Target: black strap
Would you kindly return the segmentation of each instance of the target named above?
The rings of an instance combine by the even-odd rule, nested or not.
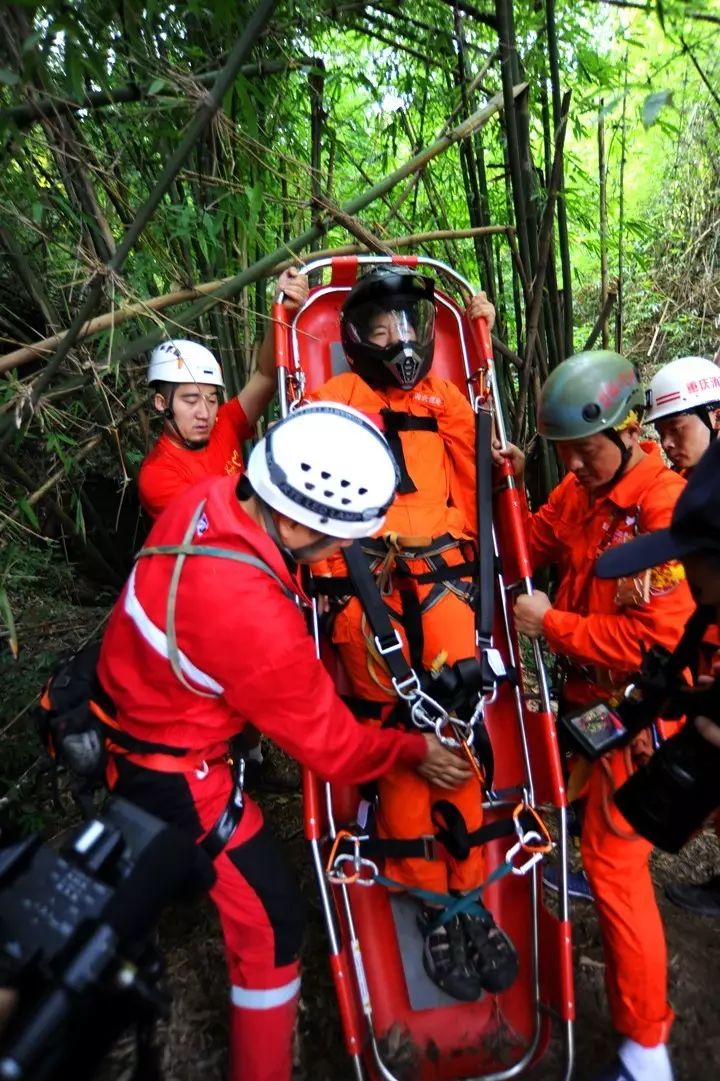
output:
[[[495,570],[492,507],[492,415],[488,409],[481,407],[476,411],[476,468],[478,547],[478,589],[476,599],[476,628],[480,650],[491,647],[494,616],[494,602]]]
[[[359,542],[355,541],[342,551],[355,592],[361,603],[376,639],[376,645],[393,679],[400,684],[415,680],[415,676],[403,653],[398,633],[393,626]]]
[[[474,560],[454,565],[445,564],[432,571],[411,576],[417,584],[441,583],[475,576],[478,568],[478,563]],[[402,569],[398,568],[398,573],[403,574]]]
[[[492,841],[516,835],[516,826],[513,818],[503,818],[484,825],[471,832],[466,831],[460,840],[461,826],[459,822],[453,824],[452,830],[441,825],[436,834],[409,839],[371,837],[366,839],[349,838],[340,842],[337,852],[353,854],[358,844],[361,857],[371,859],[394,859],[417,858],[430,861],[440,858],[439,844],[456,859],[465,859],[471,849],[482,846]],[[524,831],[536,828],[535,820],[528,814],[525,819],[521,814],[520,825]],[[461,812],[447,801],[438,801],[452,808],[462,820]],[[466,855],[457,855],[462,851]]]
[[[384,432],[389,446],[397,465],[400,475],[400,480],[397,490],[398,494],[407,494],[416,492],[417,488],[408,472],[401,440],[399,433],[405,431],[438,431],[437,419],[432,417],[416,417],[404,412],[400,412],[385,408],[380,411],[383,421]]]
[[[217,858],[231,839],[244,814],[244,797],[243,792],[245,761],[239,752],[239,746],[235,738],[231,743],[233,787],[226,806],[214,824],[200,843],[200,846],[212,861]]]
[[[125,731],[116,728],[101,721],[103,733],[107,740],[131,753],[142,754],[161,754],[176,757],[183,757],[191,753],[189,748],[173,746],[142,739],[131,735]]]
[[[409,649],[411,666],[418,672],[423,668],[424,635],[422,621],[422,609],[416,588],[409,583],[405,583],[404,587],[399,590],[401,609],[400,620],[405,631]]]

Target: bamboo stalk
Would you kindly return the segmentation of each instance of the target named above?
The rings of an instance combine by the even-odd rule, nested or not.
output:
[[[550,254],[554,213],[562,172],[562,162],[564,141],[571,95],[569,91],[564,96],[561,108],[561,122],[555,136],[555,151],[551,179],[541,225],[538,249],[538,268],[533,287],[532,303],[527,320],[527,337],[524,360],[524,367],[513,430],[513,439],[517,440],[522,429],[535,350],[538,338],[538,331],[543,302],[545,278]]]
[[[592,349],[602,329],[607,329],[607,322],[613,306],[617,297],[617,290],[616,283],[612,283],[609,287],[600,313],[583,348],[583,352]]]
[[[557,207],[558,242],[560,250],[561,268],[563,291],[563,324],[564,330],[563,357],[573,354],[573,309],[572,276],[566,206],[564,192],[564,163],[561,162],[560,189]],[[557,130],[561,117],[560,66],[555,13],[555,0],[546,0],[546,14],[548,49],[550,69],[554,128]]]
[[[602,114],[603,100],[600,100],[600,114],[598,118],[598,164],[599,198],[600,250],[600,301],[601,311],[604,311],[608,295],[609,274],[608,269],[608,224],[607,201],[607,168],[605,138],[605,122]],[[608,349],[609,339],[607,318],[601,323],[602,339],[602,345],[604,349]]]
[[[624,235],[625,203],[624,180],[626,160],[626,143],[627,127],[626,120],[627,110],[628,70],[627,66],[628,54],[626,48],[625,61],[623,104],[621,123],[619,190],[617,286],[617,297],[615,327],[615,348],[618,353],[622,353],[624,324]]]

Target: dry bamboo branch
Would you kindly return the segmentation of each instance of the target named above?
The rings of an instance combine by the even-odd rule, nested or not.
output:
[[[354,215],[376,199],[381,197],[407,177],[417,171],[457,142],[469,136],[503,108],[503,95],[497,94],[465,121],[411,158],[391,174],[341,208],[344,213]],[[237,275],[220,284],[211,292],[177,315],[177,321],[186,327],[216,303],[233,297],[248,285],[268,276],[294,252],[300,252],[327,230],[329,222],[321,221],[303,234],[264,257]],[[163,340],[164,329],[160,328],[121,348],[112,358],[118,363],[145,351]],[[513,90],[515,97],[527,89],[527,83],[520,83]],[[73,325],[73,343],[81,329]]]
[[[211,294],[232,279],[222,279],[205,283],[119,308],[90,320],[78,336],[78,340],[91,338],[111,327],[117,327],[131,319],[145,315],[152,311],[160,311],[186,301]],[[384,240],[382,245],[391,250],[416,247],[438,241],[465,239],[480,235],[506,234],[510,240],[514,239],[513,227],[506,225],[492,225],[473,229],[451,230],[441,230],[407,235],[402,237]],[[0,373],[22,366],[51,352],[59,343],[63,334],[45,338],[32,345],[19,348],[0,358]],[[308,258],[328,257],[334,255],[360,254],[370,250],[364,243],[330,248],[308,254]],[[304,261],[303,255],[277,263],[263,278]]]

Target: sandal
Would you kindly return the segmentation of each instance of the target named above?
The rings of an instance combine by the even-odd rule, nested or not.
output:
[[[496,925],[490,913],[486,911],[483,915],[464,912],[459,915],[460,923],[468,944],[467,954],[473,964],[481,986],[489,992],[496,993],[506,990],[516,979],[519,966],[517,953],[508,935]]]
[[[483,996],[483,988],[475,966],[468,955],[468,947],[459,916],[455,916],[445,924],[436,924],[442,910],[424,907],[418,912],[417,921],[424,937],[423,964],[428,977],[447,994],[462,1001],[477,1001]]]

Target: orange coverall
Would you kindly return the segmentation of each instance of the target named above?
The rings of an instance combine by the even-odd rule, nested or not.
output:
[[[534,515],[525,508],[530,558],[535,568],[557,563],[560,576],[556,599],[542,621],[545,638],[554,652],[573,661],[565,687],[564,700],[570,708],[607,696],[613,688],[620,688],[641,665],[641,644],[659,643],[671,650],[676,645],[694,606],[681,566],[673,562],[653,569],[647,580],[601,580],[593,575],[594,560],[604,549],[628,540],[636,533],[667,527],[684,481],[664,465],[657,444],[642,443],[646,456],[605,494],[594,500],[570,472]],[[667,1002],[667,963],[665,938],[648,865],[652,845],[634,834],[612,801],[612,791],[624,782],[632,768],[627,749],[617,749],[592,766],[587,786],[587,798],[581,844],[583,862],[596,899],[606,961],[606,984],[613,1025],[618,1032],[647,1047],[666,1041],[674,1015]]]
[[[428,542],[449,533],[454,539],[470,538],[476,533],[475,456],[475,418],[470,404],[453,383],[429,375],[408,392],[396,387],[374,389],[353,373],[344,373],[331,379],[310,396],[314,399],[334,401],[353,406],[383,426],[380,410],[389,409],[423,418],[437,418],[438,431],[405,431],[399,433],[407,471],[418,491],[397,495],[387,515],[382,535],[392,532],[404,537]],[[482,793],[476,778],[452,792],[430,785],[410,769],[399,767],[379,779],[378,829],[381,836],[408,839],[437,832],[430,815],[434,801],[449,800],[459,808],[470,832],[482,823]],[[333,637],[356,696],[383,703],[398,700],[382,664],[370,662],[365,635],[372,636],[358,599],[354,596],[335,618]],[[446,592],[422,613],[423,665],[429,667],[443,650],[449,663],[475,654],[474,612],[470,604],[452,592]],[[469,890],[483,881],[484,863],[482,849],[475,847],[464,861],[456,861],[448,854],[441,860],[386,860],[386,874],[406,884],[445,893],[450,889]],[[392,619],[403,640],[406,658],[410,660],[407,636],[400,620],[401,596],[394,577],[391,592],[384,598]],[[449,566],[466,561],[458,547],[442,553]],[[432,583],[415,585],[421,606],[437,586]],[[335,576],[347,574],[343,559],[332,559],[328,567]],[[430,569],[423,559],[408,561],[412,573],[423,573]]]

